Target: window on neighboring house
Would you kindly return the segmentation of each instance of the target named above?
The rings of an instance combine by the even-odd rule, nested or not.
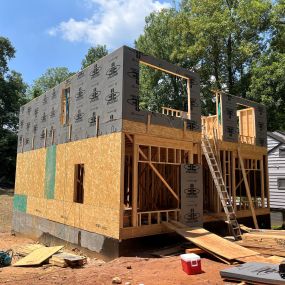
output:
[[[70,88],[67,88],[62,90],[61,101],[61,124],[63,125],[67,125],[69,122],[69,118],[70,100]]]
[[[84,201],[84,164],[76,164],[75,167],[75,176],[74,195],[74,202],[79,203],[83,203]]]
[[[285,178],[278,178],[278,190],[285,190]]]
[[[279,150],[279,157],[285,157],[285,147],[283,146],[284,147],[280,147]]]

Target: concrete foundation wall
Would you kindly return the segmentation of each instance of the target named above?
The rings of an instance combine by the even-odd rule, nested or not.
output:
[[[13,214],[12,226],[14,231],[28,236],[30,237],[39,239],[45,242],[45,244],[54,244],[55,237],[57,239],[56,243],[62,244],[63,241],[76,245],[95,252],[100,254],[106,257],[113,258],[117,257],[119,254],[119,241],[115,239],[111,238],[92,232],[87,231],[82,229],[66,225],[32,215],[18,211],[14,211]]]

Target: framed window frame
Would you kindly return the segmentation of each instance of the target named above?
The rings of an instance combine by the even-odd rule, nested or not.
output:
[[[283,178],[277,178],[277,182],[278,190],[285,190],[285,177],[281,177]],[[282,180],[283,184],[284,182],[284,186],[282,186],[280,185]]]
[[[75,164],[74,171],[74,191],[73,202],[83,204],[84,202],[84,183],[85,171],[84,164]]]

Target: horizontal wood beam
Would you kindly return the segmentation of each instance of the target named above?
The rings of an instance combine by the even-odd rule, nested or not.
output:
[[[140,59],[140,63],[147,66],[151,67],[151,68],[159,70],[165,72],[165,73],[173,75],[187,80],[188,79],[190,78],[185,76],[184,76],[174,72],[170,71],[158,66],[151,64]]]

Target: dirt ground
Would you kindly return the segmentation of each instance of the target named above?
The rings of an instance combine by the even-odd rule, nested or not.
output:
[[[0,187],[0,233],[5,232],[9,232],[11,229],[12,209],[13,197],[13,189],[4,189]]]
[[[39,267],[14,267],[12,266],[0,268],[0,284],[42,285],[43,284],[66,284],[71,285],[75,284],[94,285],[103,285],[112,284],[113,277],[121,277],[122,284],[141,285],[161,285],[216,284],[225,284],[220,277],[219,271],[230,266],[207,258],[202,258],[202,267],[203,273],[198,275],[188,275],[182,271],[180,257],[175,255],[173,257],[155,258],[127,257],[122,257],[106,263],[95,258],[88,258],[88,263],[83,267],[78,269],[66,268],[62,268],[48,265],[44,265]],[[16,252],[18,246],[36,242],[23,237],[11,235],[12,193],[0,190],[0,250],[7,250],[11,248]]]

